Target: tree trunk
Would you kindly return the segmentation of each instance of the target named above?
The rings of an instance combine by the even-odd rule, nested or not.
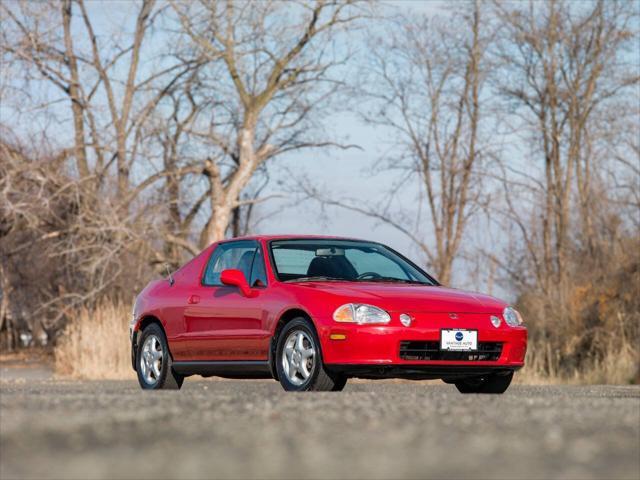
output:
[[[10,286],[8,277],[6,272],[2,263],[0,263],[0,296],[1,294],[0,303],[0,332],[1,332],[5,323],[8,319],[9,313],[9,304]]]
[[[232,216],[232,210],[229,204],[225,201],[214,206],[211,217],[207,223],[205,230],[206,234],[203,247],[210,244],[224,239]]]
[[[232,216],[232,237],[238,237],[243,234],[242,229],[242,214],[241,207],[238,206],[233,209]]]
[[[87,159],[85,143],[84,120],[83,112],[84,108],[80,94],[80,85],[77,61],[73,48],[73,44],[71,30],[72,4],[70,0],[65,0],[62,5],[62,12],[64,33],[65,53],[65,60],[70,73],[71,81],[68,88],[68,94],[70,98],[74,128],[74,152],[78,173],[81,178],[87,178],[90,174]]]
[[[238,158],[238,166],[228,181],[226,185],[222,184],[217,166],[209,161],[207,168],[211,186],[210,202],[212,211],[211,216],[202,233],[200,241],[202,247],[224,239],[228,228],[233,219],[233,210],[238,207],[238,202],[241,192],[248,184],[259,163],[259,158],[254,148],[256,116],[246,113],[244,125],[239,131],[237,140]]]
[[[178,237],[182,237],[181,224],[181,216],[179,207],[180,195],[180,191],[179,178],[174,175],[167,176],[167,187],[168,213],[165,230],[173,235]],[[174,269],[180,264],[179,246],[172,242],[165,242],[164,247],[164,256]],[[170,158],[165,160],[165,169],[172,170],[175,168],[175,157]]]
[[[126,151],[126,143],[125,132],[118,127],[117,154],[117,187],[120,198],[124,198],[129,186],[129,168]]]
[[[437,278],[441,284],[446,286],[450,286],[451,279],[452,265],[452,259],[443,259],[440,266]]]

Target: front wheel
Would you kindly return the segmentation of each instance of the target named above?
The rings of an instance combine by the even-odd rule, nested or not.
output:
[[[465,394],[501,394],[505,392],[511,383],[513,376],[513,371],[506,374],[496,374],[480,377],[472,378],[456,381],[455,385],[459,392]]]
[[[142,331],[139,346],[137,350],[136,369],[139,383],[142,388],[146,390],[167,389],[180,389],[185,378],[172,370],[172,361],[166,338],[162,329],[156,324],[150,324]]]
[[[287,324],[283,329],[278,338],[276,353],[276,367],[279,380],[284,389],[288,391],[339,391],[343,389],[346,383],[346,377],[331,373],[324,368],[319,341],[309,320],[299,317]]]

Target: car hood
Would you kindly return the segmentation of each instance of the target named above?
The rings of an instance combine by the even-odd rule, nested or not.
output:
[[[342,297],[341,302],[368,303],[390,311],[445,313],[494,313],[501,312],[507,306],[506,302],[487,295],[439,286],[432,286],[384,283],[369,283],[363,282],[358,284],[342,282],[311,282],[297,284],[300,288],[313,289],[337,297]]]

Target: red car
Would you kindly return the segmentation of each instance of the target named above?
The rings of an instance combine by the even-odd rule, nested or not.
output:
[[[446,288],[412,262],[390,248],[375,242],[329,237],[259,236],[223,241],[210,246],[166,280],[152,281],[136,299],[130,328],[132,364],[142,389],[180,389],[185,376],[196,375],[235,378],[275,378],[289,391],[317,390],[341,391],[350,377],[371,378],[441,379],[456,386],[461,393],[503,393],[508,387],[515,371],[523,366],[527,343],[527,331],[518,312],[504,302],[489,296]]]

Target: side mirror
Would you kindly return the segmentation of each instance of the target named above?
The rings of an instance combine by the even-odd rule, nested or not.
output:
[[[221,282],[225,285],[238,287],[243,295],[246,297],[252,297],[252,291],[244,274],[242,271],[235,269],[228,269],[221,272],[220,278]]]

